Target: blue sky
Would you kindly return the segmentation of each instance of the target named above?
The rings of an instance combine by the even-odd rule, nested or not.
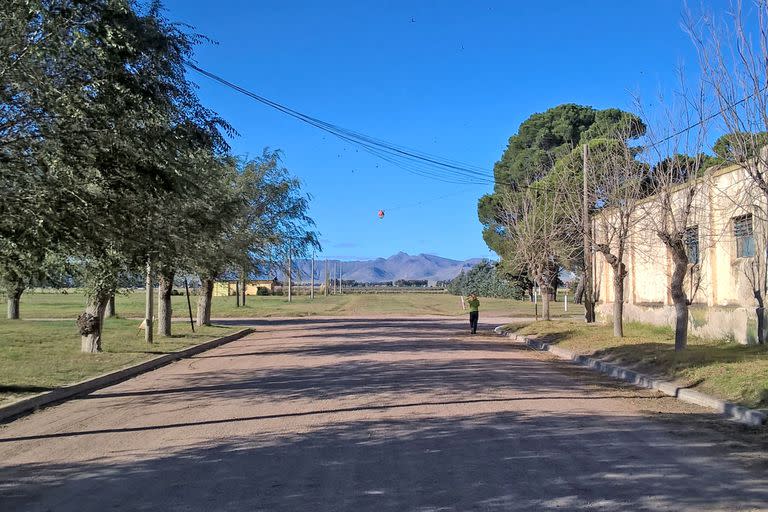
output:
[[[219,44],[202,44],[195,53],[198,65],[252,91],[310,115],[391,142],[491,170],[518,125],[532,114],[566,102],[631,109],[633,92],[648,97],[675,85],[678,65],[696,69],[695,51],[680,25],[684,3],[677,0],[614,1],[386,1],[165,0],[169,19],[187,23]],[[304,190],[312,195],[311,213],[323,238],[324,257],[350,259],[385,257],[400,251],[435,254],[458,259],[491,256],[482,239],[475,202],[492,187],[446,184],[410,174],[314,128],[294,120],[191,72],[190,77],[198,84],[201,101],[230,121],[240,134],[230,142],[235,153],[258,155],[265,146],[284,150],[286,166],[302,180]],[[380,208],[387,212],[383,221],[375,216]],[[708,3],[721,10],[726,1]]]

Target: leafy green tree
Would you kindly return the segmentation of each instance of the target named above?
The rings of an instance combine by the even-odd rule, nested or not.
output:
[[[478,216],[484,227],[483,236],[488,246],[503,258],[511,250],[504,235],[503,209],[501,203],[504,191],[517,190],[534,184],[548,175],[559,160],[571,157],[577,145],[617,132],[617,127],[625,127],[631,139],[645,132],[645,126],[637,116],[617,109],[596,110],[591,107],[572,104],[564,104],[540,113],[534,114],[521,124],[517,133],[510,138],[507,147],[494,167],[495,187],[493,193],[481,197],[478,203]]]
[[[246,274],[258,268],[267,259],[281,261],[290,249],[293,257],[302,256],[312,247],[319,248],[313,220],[308,216],[309,198],[301,192],[300,184],[281,163],[281,152],[265,149],[260,157],[248,160],[229,158],[224,164],[230,177],[231,193],[211,200],[224,202],[220,205],[231,212],[224,228],[215,233],[208,233],[205,239],[200,240],[195,253],[196,263],[195,267],[200,277],[202,288],[198,302],[197,315],[197,325],[210,325],[212,296],[214,281],[226,272],[238,269]]]
[[[576,272],[582,265],[580,256],[584,252],[579,237],[581,226],[571,221],[580,219],[580,215],[561,208],[548,212],[548,222],[556,214],[560,215],[560,222],[570,230],[570,234],[560,233],[556,244],[563,251],[563,255],[552,253],[544,258],[549,268],[543,270],[539,261],[534,268],[526,269],[519,266],[522,260],[534,262],[533,253],[521,260],[519,243],[526,238],[527,230],[513,227],[517,218],[525,218],[529,228],[534,230],[536,222],[545,218],[538,211],[540,205],[550,200],[544,196],[556,190],[561,201],[579,202],[581,186],[581,152],[578,146],[584,143],[600,147],[620,133],[623,142],[643,134],[646,127],[637,116],[617,109],[596,110],[590,107],[566,104],[532,116],[521,125],[517,134],[510,138],[508,146],[494,170],[496,181],[494,192],[482,197],[478,203],[478,214],[483,227],[483,237],[489,247],[501,256],[504,267],[513,272],[526,274],[539,285],[543,274],[553,280],[544,287],[551,292],[549,298],[553,298],[560,267],[566,265]],[[565,240],[574,245],[566,248],[562,245]],[[534,245],[524,250],[536,249]]]
[[[768,146],[768,132],[738,132],[734,133],[728,133],[717,139],[712,149],[716,158],[704,161],[705,165],[713,165],[719,163],[732,164],[737,163],[742,164],[753,158],[758,157],[760,148]]]
[[[193,45],[200,39],[162,17],[160,2],[141,3],[129,0],[105,0],[94,2],[13,1],[11,19],[25,21],[11,24],[10,38],[0,40],[3,52],[9,55],[22,50],[10,67],[0,71],[7,78],[0,102],[0,185],[15,193],[0,213],[0,247],[13,249],[0,254],[38,255],[41,247],[53,247],[83,264],[88,299],[85,312],[78,319],[84,351],[95,352],[101,349],[101,331],[106,303],[114,293],[121,274],[135,272],[167,250],[167,244],[157,227],[163,224],[164,203],[169,194],[180,192],[185,182],[196,179],[186,167],[188,153],[202,147],[213,153],[226,148],[220,130],[229,128],[198,102],[192,85],[186,80],[184,63],[191,58]],[[0,266],[8,268],[8,261],[0,261]]]
[[[455,295],[467,295],[470,293],[476,293],[481,296],[486,297],[520,299],[523,297],[523,289],[516,283],[503,279],[497,270],[497,266],[487,261],[482,261],[466,272],[462,271],[456,278],[449,282],[448,287],[449,292]]]

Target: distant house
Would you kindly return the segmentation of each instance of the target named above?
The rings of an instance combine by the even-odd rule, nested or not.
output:
[[[260,279],[247,281],[245,291],[246,295],[257,295],[260,288],[268,290],[269,294],[273,294],[276,287],[280,285],[276,278],[274,279]],[[238,280],[223,280],[214,283],[213,296],[235,296],[239,288]]]

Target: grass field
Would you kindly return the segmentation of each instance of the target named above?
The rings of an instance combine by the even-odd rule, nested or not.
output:
[[[105,322],[103,352],[96,354],[85,354],[80,352],[80,339],[74,321],[16,321],[0,320],[0,404],[29,395],[45,391],[128,366],[236,331],[233,327],[205,327],[192,334],[189,324],[174,324],[175,335],[171,338],[156,338],[156,343],[148,345],[144,342],[143,333],[137,332],[137,322],[133,320],[110,319]]]
[[[338,295],[326,297],[318,296],[313,300],[304,295],[295,297],[290,304],[284,296],[249,296],[244,307],[236,307],[235,297],[213,297],[212,314],[213,318],[257,318],[281,316],[311,316],[384,315],[461,315],[466,313],[462,310],[459,297],[446,294],[420,294],[414,293],[388,294],[360,294]],[[83,310],[85,299],[82,294],[27,293],[23,295],[20,309],[22,318],[76,318]],[[481,312],[530,317],[534,315],[533,305],[529,302],[504,299],[481,298]],[[125,318],[136,318],[144,316],[144,295],[140,291],[116,296],[116,309],[118,316]],[[554,317],[583,316],[583,308],[579,305],[569,304],[569,311],[565,313],[563,302],[558,302],[551,305]],[[181,318],[188,316],[186,297],[175,295],[172,299],[174,317]],[[192,296],[192,308],[195,315],[197,297]]]
[[[638,370],[681,381],[697,390],[750,407],[768,408],[768,346],[746,346],[738,344],[690,337],[687,349],[681,352],[674,352],[674,334],[671,328],[631,323],[625,324],[625,337],[619,339],[612,337],[612,327],[608,325],[589,325],[582,323],[561,321],[531,323],[516,330],[518,334],[529,335],[585,355],[593,354],[620,364],[633,367]]]

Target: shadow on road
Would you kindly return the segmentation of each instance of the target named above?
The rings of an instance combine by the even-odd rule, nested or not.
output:
[[[115,463],[99,458],[80,464],[35,464],[11,466],[0,470],[0,496],[7,510],[31,509],[36,496],[47,495],[47,503],[58,503],[67,509],[75,502],[79,511],[104,510],[98,496],[109,496],[108,503],[123,503],[133,510],[195,510],[344,511],[463,510],[739,510],[763,507],[768,501],[768,492],[762,483],[731,467],[709,462],[713,445],[696,441],[670,442],[661,423],[638,422],[636,418],[592,415],[542,416],[507,412],[481,415],[350,422],[301,433],[255,435],[192,448],[156,458]]]

